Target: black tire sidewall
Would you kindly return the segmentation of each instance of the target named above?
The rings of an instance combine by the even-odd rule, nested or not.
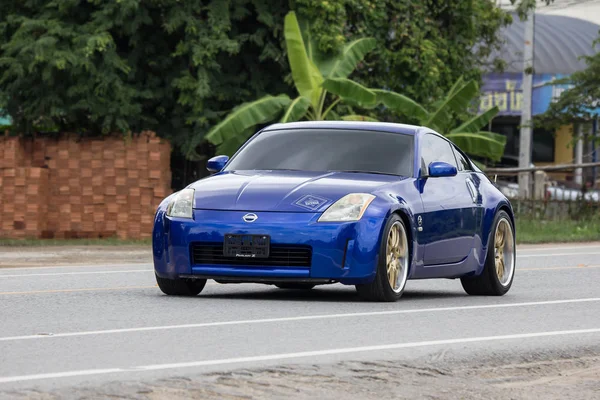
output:
[[[163,278],[155,273],[156,280],[159,287],[164,294],[172,296],[196,296],[203,290],[207,282],[206,279],[191,280],[179,279]]]

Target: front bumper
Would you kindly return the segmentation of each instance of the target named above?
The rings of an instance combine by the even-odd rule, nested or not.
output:
[[[347,284],[369,283],[374,277],[378,258],[379,244],[384,218],[365,215],[360,221],[340,223],[317,223],[320,213],[256,212],[258,219],[251,223],[244,222],[242,218],[247,212],[237,211],[194,210],[193,220],[167,217],[163,208],[156,213],[153,237],[153,251],[155,271],[159,276],[168,278],[191,277],[218,279],[243,282],[298,281],[309,281],[320,282],[337,281]],[[309,245],[313,251],[310,266],[296,267],[269,265],[226,265],[194,264],[191,249],[192,243],[223,243],[224,234],[259,234],[270,235],[272,245]]]

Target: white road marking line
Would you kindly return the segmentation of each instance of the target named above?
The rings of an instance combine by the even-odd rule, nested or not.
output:
[[[447,307],[416,309],[367,312],[313,315],[290,317],[271,318],[247,320],[240,320],[212,322],[189,324],[156,326],[101,330],[59,333],[53,334],[42,334],[4,337],[0,337],[0,342],[37,339],[86,336],[138,332],[214,327],[238,325],[273,323],[328,319],[380,316],[434,312],[456,311],[482,309],[505,308],[533,306],[577,303],[594,302],[600,302],[600,298],[585,298],[581,299],[574,299],[533,302],[513,303],[482,305]]]
[[[544,245],[529,245],[525,247],[517,246],[517,251],[536,251],[552,249],[555,250],[570,250],[591,249],[599,249],[600,245],[596,244],[588,245],[590,244],[585,244],[577,246],[563,246],[556,244],[551,244]]]
[[[0,377],[0,384],[47,379],[53,379],[119,373],[154,371],[234,364],[251,362],[270,361],[343,354],[401,349],[480,342],[523,339],[571,335],[580,335],[600,333],[600,328],[589,329],[554,331],[479,337],[448,339],[379,345],[320,350],[241,357],[176,363],[143,365],[139,366],[80,370],[38,374],[11,376]]]
[[[121,268],[144,267],[148,267],[152,266],[152,263],[127,263],[125,264],[97,264],[75,265],[46,266],[20,267],[0,266],[0,271],[4,272],[26,270],[44,270],[51,269],[80,268],[84,269],[105,268]]]
[[[583,264],[579,266],[552,267],[538,267],[524,268],[520,268],[519,271],[526,271],[524,272],[533,271],[538,271],[561,270],[569,269],[576,270],[588,270],[593,269],[600,268],[600,265],[589,265]]]
[[[15,277],[43,276],[50,276],[73,275],[100,274],[107,274],[128,273],[151,272],[154,270],[152,269],[136,269],[134,270],[123,270],[101,271],[96,271],[74,272],[47,273],[43,273],[35,274],[37,273],[29,274],[9,274],[11,275],[4,274],[0,274],[0,278]]]
[[[110,291],[114,290],[116,291],[121,290],[154,288],[158,285],[154,285],[152,286],[131,286],[119,287],[97,288],[89,288],[67,289],[41,290],[33,291],[22,291],[4,292],[0,292],[0,296],[9,295],[17,295],[40,294],[65,293],[78,292],[85,292]]]
[[[559,253],[537,254],[519,254],[517,251],[517,259],[521,258],[530,257],[546,257],[567,256],[575,256],[594,255],[600,255],[600,252],[596,252],[574,253]]]

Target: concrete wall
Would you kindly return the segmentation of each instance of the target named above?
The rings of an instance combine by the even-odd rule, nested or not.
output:
[[[555,131],[555,145],[554,164],[568,164],[573,163],[574,157],[574,150],[572,141],[573,139],[573,125],[564,125]],[[553,179],[564,181],[573,175],[573,171],[556,171],[548,174]]]
[[[162,141],[151,132],[144,132],[129,138],[117,136],[100,139],[83,139],[79,136],[66,134],[58,138],[23,139],[11,137],[0,137],[0,238],[87,238],[116,237],[124,239],[139,239],[151,237],[154,212],[160,201],[171,192],[170,145]]]

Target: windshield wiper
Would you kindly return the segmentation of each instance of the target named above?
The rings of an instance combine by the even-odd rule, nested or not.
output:
[[[403,176],[403,175],[386,172],[375,171],[361,170],[332,170],[327,172],[337,172],[354,173],[358,173],[377,174],[383,175],[398,176]]]

